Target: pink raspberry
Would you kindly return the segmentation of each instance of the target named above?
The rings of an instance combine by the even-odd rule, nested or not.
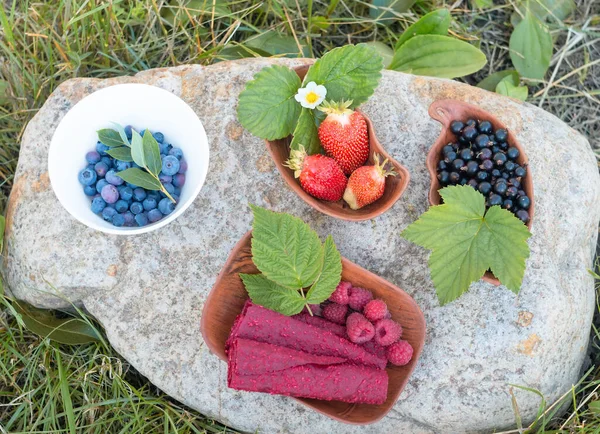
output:
[[[368,290],[363,288],[357,287],[352,287],[349,291],[349,296],[348,303],[350,307],[354,310],[358,311],[362,311],[366,304],[373,299],[373,294]]]
[[[365,317],[374,323],[384,318],[389,312],[386,303],[382,300],[377,299],[368,302],[363,309],[363,313]]]
[[[312,312],[312,315],[317,316],[322,316],[322,308],[320,304],[311,304],[307,306],[310,307],[310,312]],[[309,313],[309,310],[305,307],[303,311],[304,312]]]
[[[413,348],[407,341],[403,340],[399,340],[399,341],[391,345],[387,349],[387,357],[388,361],[394,365],[399,366],[403,366],[407,364],[411,360],[413,353]]]
[[[351,341],[357,344],[362,344],[371,340],[375,333],[375,329],[372,323],[367,320],[362,314],[355,312],[348,316],[346,321],[347,331],[348,336]]]
[[[344,324],[346,320],[346,315],[348,311],[348,307],[349,306],[335,303],[330,303],[323,308],[322,313],[324,318],[332,322],[339,324]]]
[[[350,282],[345,281],[341,281],[336,288],[329,298],[329,300],[335,303],[343,305],[347,305],[348,303],[349,294],[348,291],[352,286]]]
[[[390,319],[382,319],[375,324],[375,341],[379,344],[383,346],[388,346],[394,343],[401,337],[402,333],[402,329],[401,325]]]

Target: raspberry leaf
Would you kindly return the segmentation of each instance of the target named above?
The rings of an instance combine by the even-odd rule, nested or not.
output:
[[[241,273],[239,274],[252,301],[267,308],[289,316],[299,313],[304,307],[306,303],[306,299],[301,295],[299,291],[281,286],[270,280],[264,274],[245,274]]]
[[[297,124],[293,134],[293,138],[290,147],[294,150],[298,150],[301,144],[303,146],[309,155],[318,154],[322,149],[318,134],[317,119],[315,118],[315,114],[322,113],[303,107]]]
[[[531,235],[526,226],[510,212],[495,206],[485,211],[485,198],[478,192],[468,186],[454,186],[441,189],[440,194],[445,202],[441,205],[433,206],[416,221],[404,230],[401,235],[406,239],[432,251],[428,262],[432,279],[441,305],[453,301],[466,291],[471,283],[478,280],[488,269],[492,270],[498,279],[512,291],[518,294],[522,281],[525,268],[525,261],[529,256],[529,248],[526,241]]]
[[[352,99],[352,108],[357,107],[372,95],[380,80],[383,67],[383,60],[380,54],[372,47],[364,43],[356,45],[348,45],[331,50],[313,64],[308,71],[302,83],[306,84],[312,81],[327,88],[327,100],[339,102],[343,99]]]
[[[286,137],[293,132],[297,122],[301,107],[294,98],[301,83],[297,74],[292,70],[284,66],[274,65],[263,69],[255,75],[253,80],[248,82],[244,91],[240,94],[237,112],[240,123],[253,134],[264,139],[273,140]]]
[[[330,234],[326,239],[323,247],[324,251],[324,257],[323,266],[317,279],[307,293],[307,304],[319,304],[328,299],[330,295],[334,292],[341,279],[342,267],[341,260],[341,256]]]
[[[129,146],[129,141],[123,142],[123,141],[118,131],[111,129],[102,129],[97,131],[99,141],[108,147],[112,147]]]
[[[138,168],[130,168],[123,171],[118,172],[115,174],[124,180],[124,181],[138,186],[150,190],[162,190],[163,187],[159,180],[148,173]]]
[[[255,206],[251,206],[254,214],[252,246],[253,261],[257,267],[267,278],[284,287],[296,290],[309,286],[316,280],[323,266],[323,249],[317,233],[300,219],[287,214],[277,213]]]
[[[146,130],[143,137],[142,141],[143,157],[145,162],[145,166],[149,172],[153,174],[158,177],[161,171],[162,165],[162,161],[161,161],[159,144],[150,132]]]
[[[133,160],[130,147],[123,146],[119,147],[111,148],[105,152],[115,159],[127,162],[132,162]]]

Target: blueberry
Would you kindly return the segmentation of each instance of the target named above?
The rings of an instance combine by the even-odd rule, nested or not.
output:
[[[486,134],[479,134],[475,139],[475,144],[479,149],[483,149],[487,147],[490,142],[490,137]]]
[[[131,183],[126,183],[126,186],[132,188],[130,189],[135,190],[136,188],[140,188],[136,185]]]
[[[148,191],[147,194],[147,198],[153,198],[158,204],[158,202],[161,198],[161,197],[158,191]]]
[[[124,129],[127,139],[130,140],[132,139],[132,131],[133,129],[131,125],[128,125],[124,127]]]
[[[97,194],[96,187],[93,183],[92,185],[86,186],[85,185],[83,190],[85,195],[89,196],[93,196]]]
[[[131,164],[132,163],[119,160],[116,160],[116,170],[119,171],[123,171],[129,169],[131,166]]]
[[[179,196],[181,193],[181,188],[179,187],[175,187],[174,190],[173,194],[170,195],[175,199],[175,196]]]
[[[143,212],[144,210],[143,206],[141,202],[133,202],[130,206],[129,208],[131,212],[135,215],[137,215]]]
[[[96,163],[94,167],[94,169],[96,173],[99,178],[104,178],[109,169],[105,162],[101,161],[97,163]]]
[[[495,183],[494,187],[494,191],[498,194],[501,195],[505,194],[508,188],[507,184],[504,182],[500,182],[500,180],[499,180]]]
[[[514,205],[513,200],[509,199],[505,199],[503,202],[502,207],[503,208],[507,210],[510,210],[514,208]]]
[[[100,194],[104,186],[108,185],[108,182],[104,179],[100,179],[96,184],[96,191]]]
[[[129,211],[125,211],[125,212],[121,214],[123,215],[125,222],[124,221],[124,226],[130,227],[135,225],[134,224],[135,220],[134,219],[135,217],[133,213]]]
[[[517,218],[519,218],[522,222],[526,224],[529,220],[529,216],[528,212],[522,209],[520,211],[519,209],[516,213]]]
[[[440,160],[437,167],[438,171],[445,170],[448,168],[448,165],[445,161],[441,160]],[[176,174],[175,176],[177,176]]]
[[[484,121],[480,121],[478,127],[479,131],[482,133],[487,134],[491,134],[493,130],[492,123],[486,120]]]
[[[520,208],[526,210],[530,208],[531,202],[528,196],[519,196],[517,199],[517,204],[519,207]]]
[[[524,177],[526,174],[526,169],[523,167],[518,167],[517,169],[516,167],[514,174],[518,177]]]
[[[477,129],[473,126],[467,126],[469,127],[465,127],[462,133],[462,137],[469,141],[472,141],[477,137],[478,133]]]
[[[167,183],[171,183],[172,181],[172,176],[168,175],[166,175],[161,172],[161,174],[159,174],[159,178],[160,182],[164,184]]]
[[[179,194],[176,193],[176,194],[171,195],[173,199],[178,205],[179,201]]]
[[[168,155],[170,155],[175,156],[180,161],[183,156],[183,151],[179,148],[173,147],[173,148],[169,150]]]
[[[498,152],[494,154],[493,159],[497,166],[502,166],[507,160],[506,154],[505,154],[501,152]]]
[[[91,151],[86,154],[86,161],[90,164],[94,164],[98,163],[101,159],[101,158],[100,154],[96,151]]]
[[[119,197],[119,194],[117,189],[114,185],[108,184],[102,188],[101,193],[102,198],[109,204],[116,203]]]
[[[471,176],[475,176],[479,170],[479,165],[474,161],[469,161],[466,166],[466,171],[467,175]]]
[[[146,213],[140,213],[142,214],[135,215],[134,220],[135,218],[135,221],[140,227],[148,224],[148,218]]]
[[[491,194],[489,197],[488,202],[488,206],[497,206],[502,204],[503,202],[503,200],[501,196],[497,194]]]
[[[492,187],[490,183],[488,182],[481,182],[478,187],[479,191],[483,194],[486,195],[490,192]]]
[[[173,155],[169,155],[165,157],[164,157],[162,161],[162,172],[166,175],[167,175],[171,176],[176,174],[180,168],[180,164],[178,159],[174,156]]]
[[[107,155],[106,151],[110,149],[110,148],[102,143],[103,142],[98,141],[96,145],[96,150],[101,156],[105,156]]]
[[[173,179],[172,184],[176,187],[181,188],[185,184],[186,178],[185,174],[179,173],[173,177]],[[441,161],[439,162],[445,164],[445,162]]]
[[[117,227],[121,227],[124,225],[125,221],[125,217],[121,214],[118,214],[118,213],[114,215],[112,219],[112,224]]]
[[[439,181],[442,185],[447,185],[449,181],[449,174],[447,171],[443,170],[437,176],[437,177]]]
[[[86,187],[95,183],[97,179],[97,175],[95,171],[88,168],[86,168],[79,172],[78,177],[79,182]]]
[[[172,183],[166,183],[162,185],[169,194],[173,194],[174,192],[174,187]]]
[[[146,190],[142,189],[144,188],[138,187],[134,189],[133,190],[133,199],[139,202],[141,202],[147,197]]]
[[[450,130],[456,135],[460,134],[461,130],[464,128],[464,124],[460,121],[453,121],[450,125]]]
[[[101,162],[102,162],[106,165],[108,169],[112,168],[114,160],[110,157],[108,156],[104,156],[106,157],[102,157]]]
[[[444,160],[447,163],[452,163],[457,157],[457,156],[456,152],[453,151],[446,154]]]
[[[488,159],[489,160],[484,160],[481,164],[481,169],[488,171],[492,169],[494,165],[492,161]]]
[[[520,155],[519,150],[515,147],[509,147],[507,151],[507,157],[512,160],[516,160],[519,156]]]
[[[465,161],[469,161],[473,157],[473,153],[470,149],[466,148],[467,149],[463,149],[459,154],[460,158],[464,160]]]
[[[171,213],[174,210],[175,206],[173,202],[169,199],[165,198],[160,201],[158,205],[158,209],[162,214],[167,215]]]
[[[477,180],[482,181],[487,181],[490,177],[489,173],[485,171],[481,170],[483,171],[479,171],[476,175]]]
[[[159,132],[154,132],[156,133],[152,133],[152,135],[154,138],[159,144],[164,142],[164,137],[163,133]]]
[[[148,213],[148,220],[152,223],[153,223],[159,220],[163,217],[163,215],[160,210],[159,210],[155,208],[155,209],[150,210]]]
[[[496,140],[500,143],[502,143],[506,142],[508,135],[507,130],[505,129],[498,129],[497,131],[496,129],[495,136]]]
[[[104,208],[102,212],[102,216],[104,220],[109,222],[112,221],[113,216],[117,214],[116,210],[115,209],[108,206]]]
[[[452,144],[446,144],[442,149],[442,154],[445,155],[450,152],[453,152],[454,150],[454,146],[453,148]]]
[[[449,182],[452,184],[457,184],[460,180],[460,174],[456,172],[451,172],[449,176]]]
[[[133,198],[133,189],[130,188],[132,187],[125,186],[122,186],[118,187],[119,194],[121,199],[128,201]]]
[[[91,205],[91,209],[93,213],[97,214],[101,213],[106,206],[106,202],[100,197],[95,197],[92,201]]]
[[[116,175],[115,169],[111,169],[106,173],[105,178],[108,183],[117,186],[121,185],[125,182],[124,181],[123,179]]]
[[[159,143],[159,147],[160,153],[161,154],[167,155],[170,149],[169,146],[171,146],[167,143]]]
[[[157,206],[157,199],[156,199],[152,197],[147,197],[143,202],[143,206],[144,210],[149,211],[156,208]]]
[[[129,206],[129,205],[127,202],[127,201],[120,199],[115,204],[115,208],[117,212],[122,213],[123,213],[128,210]]]

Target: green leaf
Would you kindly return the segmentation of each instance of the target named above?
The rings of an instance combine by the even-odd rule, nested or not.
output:
[[[553,48],[552,38],[545,25],[538,19],[529,12],[527,12],[524,19],[516,26],[510,38],[509,46],[511,59],[514,66],[522,77],[541,80],[544,76],[550,64]]]
[[[65,319],[59,319],[52,314],[50,310],[39,309],[22,301],[13,300],[12,304],[15,310],[19,315],[28,330],[40,336],[65,344],[81,344],[100,340],[100,337],[96,329],[82,319],[74,317]]]
[[[221,49],[218,53],[215,59],[215,63],[222,61],[235,60],[243,58],[258,57],[270,57],[270,53],[265,51],[254,48],[246,47],[243,45],[237,45],[229,44]]]
[[[378,19],[378,22],[389,25],[393,23],[395,18],[397,18],[397,14],[403,13],[407,11],[412,7],[416,0],[372,0],[371,5],[372,3],[369,13],[371,18]]]
[[[382,59],[375,49],[363,43],[356,45],[348,45],[336,48],[330,51],[312,65],[305,76],[303,83],[315,82],[326,87],[327,91],[326,99],[330,101],[340,101],[344,99],[353,99],[352,107],[356,107],[367,100],[373,93],[379,82],[383,66]]]
[[[296,290],[306,287],[313,283],[321,270],[323,262],[323,249],[317,233],[300,219],[287,214],[277,213],[252,205],[254,216],[252,239],[252,250],[253,262],[257,267],[267,278],[284,287]]]
[[[290,145],[291,149],[299,149],[300,144],[304,147],[309,155],[316,154],[320,152],[322,148],[318,135],[318,129],[315,117],[315,111],[307,108],[302,108],[302,110],[297,124],[293,134],[293,138]]]
[[[425,15],[404,31],[398,40],[395,46],[396,51],[407,41],[417,35],[433,34],[442,35],[447,35],[451,19],[450,12],[446,9],[438,9]]]
[[[302,310],[306,304],[306,299],[302,297],[299,291],[281,286],[268,279],[262,274],[243,274],[239,274],[252,301],[255,303],[288,316],[296,314]]]
[[[160,12],[163,19],[172,27],[177,23],[183,26],[188,25],[190,17],[200,17],[208,14],[209,20],[213,13],[216,21],[219,17],[223,17],[233,14],[228,6],[230,2],[226,0],[172,0],[166,5],[161,7]],[[144,14],[145,17],[145,9]]]
[[[118,131],[111,129],[102,129],[97,132],[99,141],[106,145],[106,146],[111,147],[129,146],[129,142],[124,143]]]
[[[144,156],[143,139],[140,134],[136,130],[132,130],[131,155],[134,162],[141,167],[146,167]]]
[[[525,16],[528,10],[538,19],[543,22],[549,19],[561,22],[570,16],[576,9],[576,3],[572,0],[532,0],[530,1],[520,1],[515,3],[515,12],[511,17],[511,23],[516,27],[521,21],[523,16]]]
[[[311,27],[310,28],[310,32],[313,33],[320,33],[324,31],[329,28],[331,24],[327,18],[323,16],[317,16],[312,16],[310,23]],[[305,56],[308,57],[310,56]]]
[[[8,103],[9,91],[9,86],[8,82],[4,80],[0,80],[0,106]]]
[[[593,413],[595,415],[600,415],[600,400],[597,400],[589,402],[588,407],[589,411]]]
[[[112,148],[106,151],[109,155],[118,160],[128,162],[132,162],[133,160],[131,150],[131,148],[124,146],[120,146],[122,147]]]
[[[121,139],[124,145],[128,147],[130,146],[130,144],[123,126],[115,122],[112,122],[114,129],[118,132]]]
[[[432,207],[417,220],[401,233],[404,238],[432,251],[428,262],[432,279],[441,305],[453,301],[466,291],[471,283],[478,280],[486,270],[491,269],[499,280],[516,294],[520,290],[525,268],[525,261],[529,256],[529,248],[526,241],[531,235],[525,225],[510,212],[494,205],[486,213],[484,196],[469,186],[454,186],[440,189],[444,204]]]
[[[158,177],[161,171],[162,165],[162,160],[161,160],[159,144],[147,128],[143,137],[143,148],[144,160],[145,164],[144,167],[146,167],[148,171]]]
[[[387,68],[391,62],[393,57],[394,53],[393,49],[386,44],[382,42],[378,41],[371,41],[365,43],[373,48],[381,55],[383,64],[383,68]]]
[[[514,78],[511,74],[499,82],[496,88],[496,93],[525,101],[528,95],[528,86],[519,86],[518,79],[516,85],[514,82]]]
[[[498,71],[490,75],[478,83],[477,87],[490,91],[495,92],[497,86],[504,78],[508,76],[512,76],[517,85],[519,82],[519,77],[517,72],[513,69],[507,69],[509,70]]]
[[[322,268],[318,278],[309,290],[307,294],[307,304],[319,304],[327,300],[334,291],[340,282],[342,270],[341,256],[330,234],[326,240],[323,247],[324,251],[324,260]]]
[[[301,106],[294,98],[300,85],[300,79],[295,72],[284,66],[275,65],[265,68],[255,75],[253,80],[248,82],[244,91],[240,94],[237,112],[240,123],[253,134],[264,139],[273,140],[283,138],[292,133],[299,115]]]
[[[390,69],[414,74],[446,78],[452,78],[464,76],[475,72],[482,68],[487,62],[485,55],[477,48],[465,42],[447,36],[437,35],[417,35],[405,42],[395,53]]]
[[[493,0],[476,0],[474,1],[477,7],[482,9],[485,8],[489,8],[493,6]]]
[[[155,178],[148,173],[138,168],[130,168],[123,171],[117,172],[116,175],[122,178],[126,182],[130,183],[149,190],[162,190],[162,185],[159,180]]]
[[[265,32],[251,37],[244,41],[244,45],[252,48],[261,50],[273,55],[283,55],[287,57],[309,57],[310,55],[309,51],[306,45],[301,44],[302,51],[300,50],[294,37],[285,35],[274,30],[269,30]]]

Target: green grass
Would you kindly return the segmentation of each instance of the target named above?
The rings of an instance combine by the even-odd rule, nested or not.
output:
[[[510,2],[497,1],[495,6],[481,10],[468,3],[440,0],[418,1],[408,13],[396,14],[391,25],[369,16],[369,1],[266,0],[261,2],[236,0],[226,1],[196,0],[187,8],[167,8],[169,4],[177,6],[178,1],[152,0],[48,0],[44,1],[4,0],[0,13],[0,211],[4,210],[17,164],[19,145],[26,124],[60,83],[74,77],[106,77],[134,74],[145,69],[191,63],[207,65],[230,58],[262,53],[249,40],[268,31],[275,31],[286,36],[286,47],[305,47],[306,55],[318,57],[331,48],[349,43],[377,41],[393,46],[400,33],[425,13],[442,6],[453,7],[452,35],[479,45],[490,61],[483,70],[462,80],[473,85],[492,72],[509,68],[508,44],[512,6]],[[88,432],[92,433],[227,432],[225,428],[174,401],[150,384],[123,360],[106,341],[77,346],[60,345],[38,337],[22,327],[11,312],[7,299],[0,308],[0,432]],[[555,52],[547,82],[530,85],[534,96],[529,101],[555,114],[586,135],[596,150],[600,150],[600,1],[577,0],[578,10],[563,23],[553,22],[550,26],[555,40]],[[542,411],[534,432],[543,425],[566,432],[600,432],[600,405],[592,404],[600,390],[600,371],[592,367],[586,378],[563,398],[571,410],[564,416],[554,413],[558,405]],[[592,365],[599,365],[598,336],[594,332],[591,353]]]

